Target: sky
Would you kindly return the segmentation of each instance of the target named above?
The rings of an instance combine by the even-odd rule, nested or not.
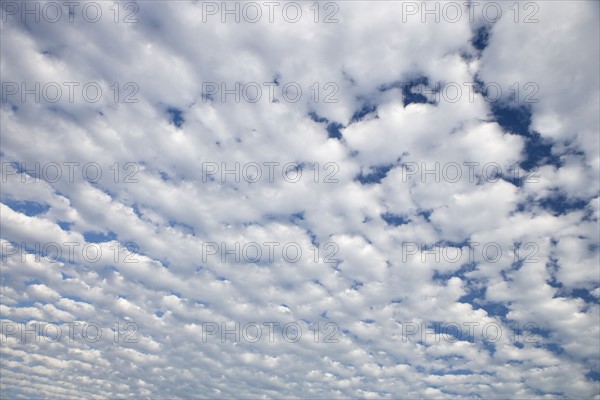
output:
[[[235,398],[531,399],[536,398],[600,399],[600,4],[596,1],[230,1],[1,1],[1,50],[0,159],[1,165],[0,396],[7,399],[124,398],[146,399]]]

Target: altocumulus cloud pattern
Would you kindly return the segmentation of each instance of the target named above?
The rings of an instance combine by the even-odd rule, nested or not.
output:
[[[376,398],[399,399],[528,399],[539,398],[600,399],[599,120],[600,98],[600,7],[598,1],[111,1],[1,1],[1,188],[0,397],[8,399]]]

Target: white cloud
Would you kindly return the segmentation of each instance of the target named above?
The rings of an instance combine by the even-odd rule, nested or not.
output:
[[[421,2],[301,2],[302,19],[290,24],[277,9],[271,24],[265,4],[260,23],[221,21],[220,3],[190,2],[84,3],[103,10],[99,22],[89,23],[77,9],[70,23],[68,11],[58,22],[20,22],[21,2],[2,2],[2,206],[1,339],[3,358],[0,389],[6,397],[252,398],[256,397],[367,398],[545,397],[598,398],[598,241],[598,109],[599,99],[597,2],[501,3],[503,17],[494,24],[487,20],[496,2],[459,4],[462,17],[452,23],[444,13],[437,24],[430,13],[422,23]],[[221,102],[221,87],[261,89],[262,99],[253,103],[229,93]],[[469,91],[475,81],[499,84],[504,94],[495,104],[480,90]],[[515,107],[531,119],[530,127],[500,117],[502,107]],[[537,87],[536,103],[510,102],[516,83],[522,97]],[[487,47],[480,49],[474,43],[479,28],[488,29]],[[21,100],[21,83],[32,89],[39,82],[41,102],[31,93]],[[302,98],[292,103],[284,86],[302,88]],[[96,103],[86,99],[98,84],[103,92]],[[316,5],[320,22],[331,13],[338,23],[314,23]],[[460,341],[443,326],[460,326]],[[48,101],[58,86],[63,92],[59,101]],[[527,24],[523,21],[532,11],[540,22]],[[461,97],[452,100],[453,84],[460,88]],[[501,253],[481,253],[492,244]],[[520,130],[540,133],[541,142]],[[138,22],[122,22],[131,11]],[[460,263],[447,258],[461,250]],[[69,82],[78,82],[69,101]],[[242,10],[249,3],[227,3]],[[267,101],[272,87],[276,102]]]

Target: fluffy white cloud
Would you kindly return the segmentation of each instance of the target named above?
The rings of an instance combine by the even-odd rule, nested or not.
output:
[[[599,153],[598,3],[592,2],[307,2],[274,4],[241,2],[81,2],[70,15],[67,4],[40,1],[26,6],[40,17],[24,12],[25,2],[2,2],[2,93],[1,294],[2,395],[7,398],[72,397],[109,398],[244,398],[295,397],[326,398],[508,398],[600,398],[599,391]],[[258,8],[261,21],[250,21]]]

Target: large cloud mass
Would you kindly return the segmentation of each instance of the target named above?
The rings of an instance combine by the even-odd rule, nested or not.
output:
[[[200,1],[76,2],[1,2],[1,151],[2,171],[1,374],[2,398],[510,398],[600,398],[600,336],[599,206],[600,154],[599,3],[594,1],[480,2],[206,2]]]

